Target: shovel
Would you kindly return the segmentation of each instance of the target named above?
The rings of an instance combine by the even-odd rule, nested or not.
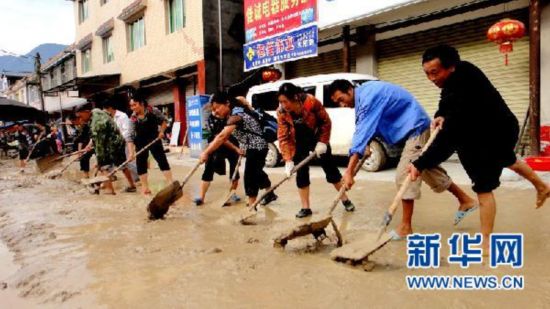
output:
[[[108,174],[109,175],[103,176],[98,176],[91,179],[86,179],[82,180],[82,183],[87,186],[89,185],[98,184],[104,182],[109,181],[114,174],[118,171],[122,169],[129,163],[134,160],[132,159],[128,159]],[[141,149],[135,154],[135,158],[136,157],[143,152],[153,145],[153,144],[159,140],[160,140],[160,137],[158,137],[152,141]]]
[[[88,152],[84,149],[82,149],[71,153],[62,155],[51,161],[59,161],[67,157],[72,157],[70,156],[76,155],[78,154]]]
[[[180,185],[179,181],[175,181],[158,192],[148,205],[147,210],[149,214],[149,219],[152,220],[162,219],[168,211],[170,206],[180,198],[183,196],[182,187],[188,182],[191,177],[202,163],[198,162],[193,168],[186,176],[182,183]]]
[[[188,131],[189,127],[186,127],[186,129],[184,137],[182,144],[182,148],[179,156],[180,161],[182,158],[183,160],[184,150],[186,147],[185,145],[187,141]]]
[[[323,236],[326,236],[325,229],[330,222],[337,237],[337,245],[338,247],[342,246],[342,237],[332,217],[332,214],[341,198],[346,191],[346,187],[342,185],[326,215],[322,219],[316,220],[301,224],[288,231],[284,232],[274,240],[274,247],[284,248],[289,240],[311,234],[317,239]],[[370,155],[370,149],[368,146],[365,153],[354,169],[354,176],[356,175],[366,160]]]
[[[307,164],[316,157],[316,153],[313,152],[292,169],[291,174],[287,176],[280,181],[262,194],[259,198],[257,198],[256,202],[249,207],[248,208],[248,214],[241,218],[240,223],[244,225],[248,225],[252,224],[248,220],[256,216],[258,211],[257,212],[257,207],[264,198],[268,194],[272,192],[281,185],[289,179],[302,167]]]
[[[77,156],[72,159],[65,165],[63,167],[60,171],[52,173],[46,177],[50,178],[48,179],[55,179],[61,176],[66,169],[73,163],[79,160],[81,156]],[[74,152],[68,155],[73,155],[78,153],[82,153],[83,152],[82,150],[80,151]],[[84,155],[87,152],[89,151],[84,151]]]
[[[68,157],[85,152],[86,150],[83,149],[78,151],[63,155],[54,154],[41,158],[35,160],[36,166],[39,172],[43,173],[57,166],[64,158]],[[46,176],[49,177],[53,175],[53,174]]]
[[[28,162],[36,147],[44,138],[42,133],[41,133],[38,138],[36,142],[31,148],[25,160],[24,159],[25,167]],[[24,167],[19,171],[22,173],[24,172]]]
[[[98,184],[93,184],[85,187],[88,189],[89,194],[94,194],[99,195],[100,191],[100,185]],[[96,165],[94,168],[94,177],[97,177],[97,175],[99,172],[100,168]]]
[[[388,209],[384,215],[382,222],[378,231],[376,234],[369,234],[362,240],[358,242],[345,245],[332,251],[330,255],[332,259],[341,262],[345,262],[353,265],[362,263],[372,254],[391,241],[392,236],[384,232],[390,223],[402,197],[411,182],[410,175],[409,175],[402,184]],[[432,133],[429,139],[422,149],[423,153],[433,142],[440,130],[438,127]]]
[[[232,187],[233,182],[236,180],[238,172],[243,156],[239,156],[239,158],[235,167],[235,169],[231,178],[230,184]],[[223,200],[223,203],[221,207],[229,206],[230,205],[229,200],[230,199],[232,195],[236,193],[236,189],[232,189],[230,188],[229,192]]]
[[[34,160],[34,164],[35,168],[38,173],[44,173],[54,168],[60,164],[61,162],[60,160],[56,160],[59,158],[59,154],[55,153],[52,153],[47,155],[43,157],[38,158]]]

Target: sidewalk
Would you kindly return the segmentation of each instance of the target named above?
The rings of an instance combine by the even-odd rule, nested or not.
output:
[[[471,182],[469,178],[458,160],[452,158],[441,165],[457,185],[471,186]],[[501,178],[501,187],[520,189],[529,189],[533,187],[529,182],[522,178],[511,170],[504,169]],[[360,171],[356,180],[374,181],[389,182],[394,182],[395,178],[395,168],[392,168],[377,172],[372,172]],[[170,147],[171,152],[167,154],[168,159],[171,164],[179,166],[191,166],[196,163],[196,159],[190,157],[188,148],[182,156],[181,151],[181,147]],[[310,170],[310,174],[312,178],[324,178],[324,174],[322,170],[319,166],[313,166]],[[268,174],[284,174],[284,168],[280,166],[278,167],[265,169]],[[550,182],[550,172],[536,172],[545,182]],[[345,166],[340,165],[339,168],[342,174],[345,170]],[[244,165],[240,165],[242,170]]]

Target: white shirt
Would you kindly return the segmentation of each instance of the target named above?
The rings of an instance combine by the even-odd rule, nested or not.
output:
[[[116,110],[114,118],[116,124],[118,128],[126,142],[132,142],[130,127],[131,126],[129,117],[124,113],[118,110]]]

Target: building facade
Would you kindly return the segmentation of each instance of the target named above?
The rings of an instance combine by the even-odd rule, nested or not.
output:
[[[525,36],[514,43],[513,52],[509,54],[509,64],[504,66],[504,56],[499,52],[498,45],[488,40],[486,34],[491,25],[504,18],[512,18],[522,21],[528,30],[531,20],[532,0],[465,0],[437,1],[433,0],[415,1],[394,0],[375,8],[367,3],[356,5],[355,10],[341,11],[353,1],[347,0],[319,0],[320,56],[284,64],[286,78],[326,73],[351,72],[370,74],[382,79],[402,85],[413,93],[431,115],[437,108],[440,90],[426,78],[421,66],[421,57],[424,49],[443,43],[455,46],[463,59],[472,62],[481,68],[498,89],[520,122],[520,126],[525,123],[527,112],[532,101],[532,73],[541,74],[540,95],[541,112],[550,115],[550,100],[550,91],[544,85],[550,83],[550,72],[546,55],[550,54],[550,47],[543,41],[550,31],[550,6],[546,0],[541,2],[541,24],[540,67],[531,68],[531,38],[527,29]],[[527,125],[524,131],[527,135],[529,129]]]
[[[221,87],[236,82],[242,78],[242,61],[234,61],[235,55],[240,55],[240,43],[232,32],[226,32],[242,12],[242,1],[223,1],[209,0],[199,1],[176,0],[74,0],[74,13],[76,28],[76,66],[78,79],[82,80],[80,91],[81,96],[88,98],[99,92],[116,93],[125,91],[129,88],[145,88],[149,104],[160,107],[164,111],[174,116],[174,120],[181,123],[181,129],[184,133],[186,128],[185,106],[186,98],[192,95],[210,93]],[[86,85],[97,85],[84,89]],[[217,5],[221,3],[221,11]]]

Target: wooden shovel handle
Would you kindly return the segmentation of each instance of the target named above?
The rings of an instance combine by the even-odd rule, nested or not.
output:
[[[347,189],[342,183],[342,185],[335,198],[329,210],[327,215],[330,216],[336,207],[341,198],[347,190]],[[356,166],[353,172],[354,177],[355,176],[361,168],[366,160],[370,157],[370,153],[369,149],[370,145],[367,145],[367,147],[365,151],[365,153]]]
[[[58,161],[64,159],[62,158],[70,157],[77,154],[88,152],[86,149],[82,149],[71,153],[62,155],[52,161]]]
[[[189,127],[187,125],[184,136],[182,143],[182,147],[180,153],[180,160],[183,155],[185,147],[186,141],[187,143],[187,139],[188,131]]]
[[[410,174],[408,174],[406,178],[402,184],[401,185],[399,190],[394,198],[394,199],[388,210],[388,213],[392,216],[393,216],[401,200],[403,195],[411,182]],[[432,132],[429,139],[423,147],[421,151],[421,153],[423,153],[428,149],[435,139],[441,128],[437,128],[432,131]]]
[[[70,165],[79,159],[81,158],[79,157],[75,157],[73,158],[65,165],[63,167],[59,172],[59,174],[63,173]],[[89,151],[85,151],[85,153],[87,152]]]
[[[235,181],[237,176],[240,165],[242,161],[243,156],[239,155],[239,158],[235,167],[235,169],[231,178],[232,183],[234,181]]]
[[[40,134],[37,139],[37,140],[32,147],[24,162],[27,163],[29,160],[36,147],[45,137],[43,133],[40,133]]]
[[[180,189],[188,182],[191,177],[196,171],[202,163],[200,161],[196,163],[196,164],[193,168],[186,176],[182,182],[180,186]]]
[[[266,195],[272,192],[281,185],[289,179],[302,167],[307,164],[313,159],[316,157],[316,153],[312,152],[303,160],[297,165],[294,167],[289,176],[287,176],[280,181],[269,189],[264,192],[249,208],[249,210],[255,210],[257,206],[263,199]]]
[[[157,137],[152,141],[141,149],[135,154],[134,158],[130,159],[128,159],[111,172],[109,173],[107,177],[110,177],[114,175],[115,173],[123,168],[129,163],[135,159],[135,158],[146,150],[159,140],[160,140],[160,137]]]

